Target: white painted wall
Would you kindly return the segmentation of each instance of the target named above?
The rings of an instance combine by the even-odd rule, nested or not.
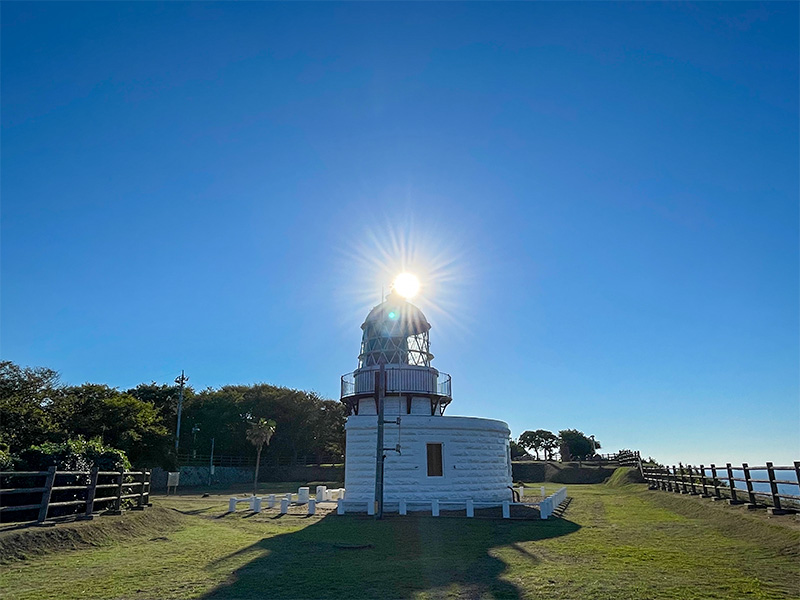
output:
[[[407,402],[405,397],[387,397],[384,401],[384,409],[387,419],[394,418],[406,415],[407,407]],[[431,403],[429,398],[425,397],[412,397],[411,415],[425,415],[430,416],[431,412]],[[368,415],[377,415],[376,406],[374,398],[364,398],[359,401],[359,416]]]
[[[510,431],[506,423],[497,420],[469,417],[447,416],[430,416],[430,402],[426,399],[419,399],[427,403],[427,415],[419,414],[406,415],[403,401],[402,411],[391,410],[387,397],[386,420],[394,418],[400,412],[401,425],[387,424],[385,428],[385,447],[401,446],[401,455],[387,450],[385,464],[385,501],[442,499],[464,501],[470,497],[476,502],[495,502],[499,505],[502,501],[511,499],[511,491],[507,488],[512,484],[509,448]],[[376,457],[377,416],[362,414],[348,417],[346,427],[347,443],[345,469],[345,485],[348,501],[371,501],[374,496]],[[427,443],[443,443],[443,477],[427,477]]]

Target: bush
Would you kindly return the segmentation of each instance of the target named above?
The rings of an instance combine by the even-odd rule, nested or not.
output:
[[[122,469],[130,470],[131,465],[126,455],[123,451],[104,445],[98,437],[87,441],[81,436],[61,443],[48,442],[32,446],[20,453],[20,468],[24,470],[45,470],[52,466],[56,466],[58,470],[71,471],[89,471],[95,466],[104,471],[110,471]]]
[[[0,471],[10,471],[14,469],[15,460],[12,456],[7,450],[0,448]]]

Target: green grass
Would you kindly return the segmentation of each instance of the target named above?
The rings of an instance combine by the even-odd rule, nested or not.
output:
[[[163,519],[165,531],[153,531],[120,541],[94,541],[101,545],[10,562],[1,570],[0,583],[4,599],[133,598],[538,598],[567,599],[800,598],[798,555],[800,540],[797,518],[789,516],[773,518],[701,499],[651,491],[621,481],[619,485],[568,485],[572,501],[563,520],[523,521],[391,516],[380,522],[362,515],[304,517],[299,513],[277,518],[274,510],[252,517],[244,510],[224,516],[228,495],[157,497],[150,521],[159,522],[158,514],[178,514],[179,519]],[[297,487],[277,484],[264,493],[288,491]],[[348,545],[368,545],[362,549],[341,548]],[[549,492],[560,486],[546,483]]]

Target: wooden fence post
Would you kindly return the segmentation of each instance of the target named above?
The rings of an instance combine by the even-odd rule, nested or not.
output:
[[[716,466],[712,462],[711,466],[711,470],[713,479],[714,494],[715,500],[719,500],[721,497],[719,486],[719,481],[717,475]]]
[[[707,482],[705,472],[705,468],[703,464],[701,464],[699,470],[701,475],[702,495],[704,497],[709,497],[707,486]]]
[[[117,515],[121,514],[122,491],[123,487],[124,479],[124,468],[120,468],[119,471],[117,484],[116,497],[113,510],[107,512],[111,514]]]
[[[681,479],[682,491],[681,493],[686,494],[688,494],[688,488],[686,482],[683,464],[679,462],[679,467],[680,475]]]
[[[742,463],[742,469],[744,473],[745,481],[749,498],[748,508],[756,508],[757,504],[756,498],[753,489],[753,485],[751,480],[749,467],[747,463]]]
[[[55,479],[57,466],[51,466],[48,470],[48,474],[45,483],[45,491],[42,492],[42,498],[37,523],[43,523],[46,519]]]
[[[779,494],[777,481],[775,475],[774,466],[772,462],[768,462],[766,463],[772,496],[773,507],[769,508],[768,510],[770,514],[777,515],[785,514],[788,512],[781,508],[781,502]]]
[[[733,471],[731,463],[726,463],[726,466],[730,489],[730,493],[731,497],[728,503],[732,505],[742,504],[743,502],[737,498],[735,483],[733,475]]]
[[[89,520],[93,519],[93,514],[92,516],[94,502],[99,474],[99,468],[96,466],[92,468],[90,475],[90,482],[87,488],[86,503],[85,513],[80,519]]]
[[[677,475],[677,469],[675,465],[673,465],[672,468],[672,473],[673,487],[672,491],[676,493],[679,493],[680,489],[678,482]]]
[[[147,499],[146,506],[150,507],[152,504],[150,501],[151,479],[152,472],[148,470],[146,473],[146,478],[147,490],[146,495]]]
[[[137,503],[133,510],[137,510],[139,511],[144,510],[144,500],[146,480],[146,474],[144,470],[139,473],[141,479],[140,486],[139,495],[137,499]]]
[[[794,467],[799,491],[800,489],[800,461],[794,461]]]
[[[691,465],[687,465],[687,469],[688,473],[690,488],[690,495],[697,495],[698,493],[695,486],[695,475],[693,474],[693,470]]]

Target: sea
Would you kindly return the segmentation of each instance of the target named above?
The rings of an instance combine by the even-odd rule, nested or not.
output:
[[[796,496],[800,496],[800,489],[795,471],[775,471],[775,478],[779,481],[786,481],[792,483],[778,484],[778,490],[780,494],[787,494]],[[769,480],[769,476],[767,470],[755,470],[749,469],[751,479]],[[770,483],[753,483],[753,490],[758,492],[771,493]],[[717,478],[728,484],[726,468],[717,466]],[[744,471],[740,468],[732,468],[734,478],[744,479]],[[745,481],[735,481],[735,489],[747,491],[747,489]],[[706,476],[710,478],[710,469],[706,468]]]

